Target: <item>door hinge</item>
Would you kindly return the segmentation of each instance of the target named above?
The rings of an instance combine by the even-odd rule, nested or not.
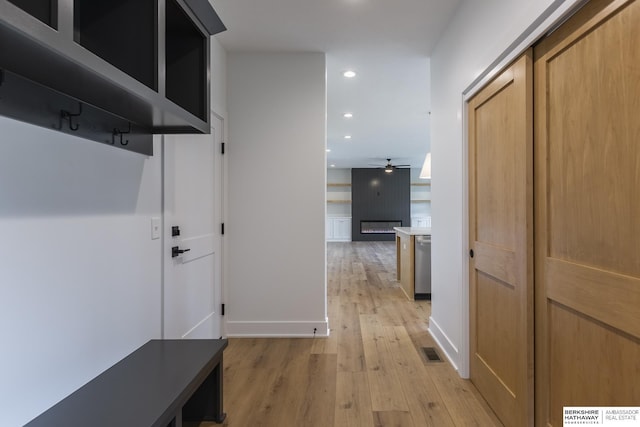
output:
[[[221,145],[221,154],[223,154],[224,156],[225,152],[225,142],[222,142]]]
[[[221,315],[224,316],[225,314],[225,304],[223,304],[225,303],[221,304]]]
[[[225,224],[223,223],[221,223],[221,234],[224,235],[225,233]]]

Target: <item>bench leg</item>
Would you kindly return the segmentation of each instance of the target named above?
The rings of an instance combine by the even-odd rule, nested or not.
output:
[[[182,409],[182,419],[188,421],[213,421],[217,423],[222,423],[227,416],[223,411],[223,383],[222,379],[223,367],[222,357],[219,363],[192,396]]]
[[[223,412],[223,362],[222,357],[219,364],[216,367],[212,373],[215,391],[214,404],[214,422],[222,424],[226,417],[226,413]]]
[[[168,427],[183,427],[182,420],[182,416],[180,411],[171,421],[167,426]]]

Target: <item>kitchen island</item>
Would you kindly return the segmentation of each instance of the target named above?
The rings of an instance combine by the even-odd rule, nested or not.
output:
[[[431,236],[431,228],[421,227],[394,227],[396,234],[397,273],[397,279],[400,283],[403,291],[409,300],[415,300],[415,236]]]

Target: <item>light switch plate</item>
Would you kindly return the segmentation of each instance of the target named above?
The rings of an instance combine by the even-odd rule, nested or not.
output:
[[[152,240],[155,240],[160,238],[161,226],[161,219],[158,217],[152,217],[151,220],[151,236]]]

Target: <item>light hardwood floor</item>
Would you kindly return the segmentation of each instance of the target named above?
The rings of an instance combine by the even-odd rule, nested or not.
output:
[[[224,357],[224,407],[228,415],[224,425],[233,427],[264,426],[295,427],[392,426],[410,427],[435,426],[502,426],[470,382],[460,378],[448,362],[428,362],[421,347],[437,347],[427,331],[431,304],[427,301],[408,301],[395,281],[396,267],[395,242],[328,243],[328,305],[331,334],[330,338],[280,339],[230,339]],[[216,425],[202,422],[203,427]]]

